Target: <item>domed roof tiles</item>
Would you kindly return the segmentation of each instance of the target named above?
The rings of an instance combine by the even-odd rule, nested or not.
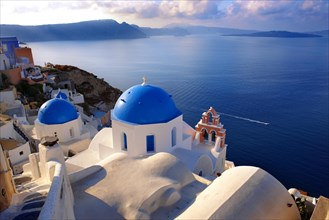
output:
[[[175,104],[171,96],[167,92],[162,89],[158,87],[146,84],[142,84],[131,87],[122,94],[117,101],[112,114],[112,118],[118,120],[129,123],[136,124],[146,124],[165,123],[183,114],[177,109]]]
[[[73,104],[72,104],[68,101],[67,100],[62,98],[60,94],[59,93],[56,97],[44,103],[40,108],[38,114],[38,118],[39,122],[50,125],[59,124],[63,124],[73,120],[77,119],[79,115],[78,114],[76,109]]]

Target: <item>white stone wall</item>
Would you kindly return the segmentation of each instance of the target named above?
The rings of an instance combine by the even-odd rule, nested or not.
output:
[[[59,91],[65,94],[67,97],[72,99],[72,103],[75,104],[79,104],[84,103],[84,96],[82,94],[75,92],[72,91],[67,89],[62,89],[58,90],[52,90],[51,95],[52,98],[55,98]],[[70,99],[69,101],[71,101]]]
[[[25,160],[28,160],[29,156],[30,153],[31,155],[30,147],[28,142],[26,142],[26,143],[13,149],[8,151],[9,157],[10,160],[13,165],[17,164]]]
[[[79,104],[84,103],[84,96],[82,94],[78,93],[74,94],[71,96],[71,97],[73,101],[74,104]]]
[[[82,128],[83,123],[80,116],[75,120],[73,120],[63,124],[59,124],[49,125],[41,123],[40,123],[38,119],[35,120],[35,125],[37,138],[40,139],[43,137],[48,136],[55,136],[55,132],[59,140],[59,142],[67,142],[67,141],[75,139],[80,138],[81,134]]]
[[[0,127],[0,138],[8,138],[6,139],[13,138],[14,140],[15,135],[13,127],[13,121],[11,121],[6,123],[1,126]]]
[[[12,90],[8,91],[1,91],[0,94],[0,102],[3,102],[9,105],[15,105],[16,94],[14,94],[16,93]]]
[[[10,68],[10,61],[6,55],[2,53],[0,55],[0,70],[5,70]]]
[[[51,186],[45,203],[38,218],[39,219],[75,219],[73,205],[74,207],[74,199],[69,179],[66,170],[65,166],[63,153],[60,146],[58,144],[51,147],[40,145],[39,146],[40,163],[39,163],[41,174],[41,178],[45,181],[51,183]]]
[[[166,123],[162,123],[145,125],[136,125],[120,122],[122,121],[112,120],[113,142],[113,148],[117,151],[121,151],[123,147],[123,133],[125,133],[127,137],[127,142],[128,148],[127,150],[128,156],[134,156],[143,155],[147,154],[146,141],[146,136],[150,135],[154,135],[155,141],[155,152],[167,152],[171,151],[172,145],[172,129],[176,126],[176,145],[173,147],[183,145],[183,124],[182,115]]]
[[[225,170],[225,166],[226,154],[227,146],[223,147],[225,148],[222,148],[217,158],[216,165],[215,163],[215,168],[214,172],[216,173],[218,172],[222,174]]]
[[[108,156],[113,153],[122,151],[121,150],[121,147],[119,150],[115,150],[113,146],[113,142],[112,133],[113,129],[111,128],[103,128],[103,129],[99,131],[91,141],[91,142],[88,149],[89,149],[97,154],[97,159],[99,160],[104,157]]]

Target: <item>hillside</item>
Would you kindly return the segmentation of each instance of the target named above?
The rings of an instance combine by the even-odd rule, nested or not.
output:
[[[328,36],[328,30],[302,33],[283,31],[274,31],[260,32],[256,30],[238,29],[232,28],[214,27],[179,24],[173,24],[160,28],[140,27],[136,25],[131,25],[124,22],[120,24],[114,20],[95,20],[76,23],[31,26],[9,25],[0,24],[1,36],[15,36],[22,42],[45,41],[79,40],[97,40],[120,39],[133,39],[144,38],[152,36],[160,36],[167,35],[178,36],[212,34],[218,34],[228,36],[240,36],[263,37],[283,37],[287,38]]]
[[[311,34],[320,35],[324,37],[328,37],[329,35],[329,30],[322,30],[320,31],[306,32],[307,34]]]
[[[186,30],[183,28],[178,28],[180,27],[174,28],[154,28],[144,27],[140,27],[136,26],[147,35],[150,36],[161,36],[165,35],[180,36],[190,35],[190,33]]]
[[[174,28],[178,28],[186,30],[188,33],[193,34],[199,34],[197,35],[204,34],[247,34],[257,32],[256,30],[238,29],[234,28],[214,27],[205,26],[199,25],[198,26],[194,25],[175,24],[171,24],[164,27],[165,28],[170,28],[170,29]]]
[[[140,30],[124,22],[120,24],[113,20],[100,20],[96,21],[89,21],[76,23],[64,24],[41,25],[35,26],[6,25],[1,25],[1,36],[16,36],[19,40],[24,42],[43,41],[75,40],[95,40],[118,39],[126,39],[145,38],[147,35]]]
[[[66,65],[55,65],[49,64],[52,66],[51,68],[47,67],[42,67],[42,72],[46,72],[56,75],[55,81],[59,82],[67,80],[72,80],[78,92],[84,95],[85,101],[90,105],[94,105],[100,102],[104,102],[108,110],[113,108],[117,100],[122,93],[122,91],[118,89],[113,87],[103,79],[98,78],[97,76],[93,74],[74,66]]]

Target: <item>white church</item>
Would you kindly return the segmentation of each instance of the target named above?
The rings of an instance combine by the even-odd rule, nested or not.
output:
[[[182,111],[178,110],[171,96],[161,88],[148,84],[144,81],[141,85],[136,85],[128,89],[119,97],[114,108],[111,113],[112,124],[112,128],[105,128],[98,132],[90,144],[88,149],[78,155],[67,160],[68,168],[72,163],[75,168],[72,172],[77,171],[77,167],[86,168],[116,153],[120,153],[128,157],[134,157],[145,156],[161,152],[167,152],[175,156],[185,163],[191,171],[202,176],[208,176],[224,172],[226,156],[225,130],[219,120],[219,116],[213,108],[203,114],[203,117],[198,124],[195,130],[183,121],[183,116]],[[72,132],[68,126],[64,126],[61,129],[63,133],[71,134]],[[207,116],[217,119],[210,122],[206,120]],[[209,134],[207,139],[204,138],[205,132]],[[209,129],[208,133],[205,129]]]
[[[76,108],[68,99],[67,95],[60,90],[54,98],[49,100],[43,104],[40,108],[36,119],[34,123],[33,135],[35,139],[40,140],[44,137],[49,136],[54,136],[58,138],[58,140],[62,147],[65,155],[68,155],[69,150],[76,152],[80,152],[87,148],[93,135],[98,131],[94,128],[84,123],[79,113]]]

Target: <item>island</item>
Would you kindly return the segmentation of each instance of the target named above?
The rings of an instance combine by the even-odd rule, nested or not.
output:
[[[281,31],[266,31],[264,32],[258,32],[246,34],[233,34],[221,35],[224,36],[230,36],[249,37],[266,37],[283,38],[309,38],[322,37],[322,36],[314,34],[304,33],[295,32]]]

